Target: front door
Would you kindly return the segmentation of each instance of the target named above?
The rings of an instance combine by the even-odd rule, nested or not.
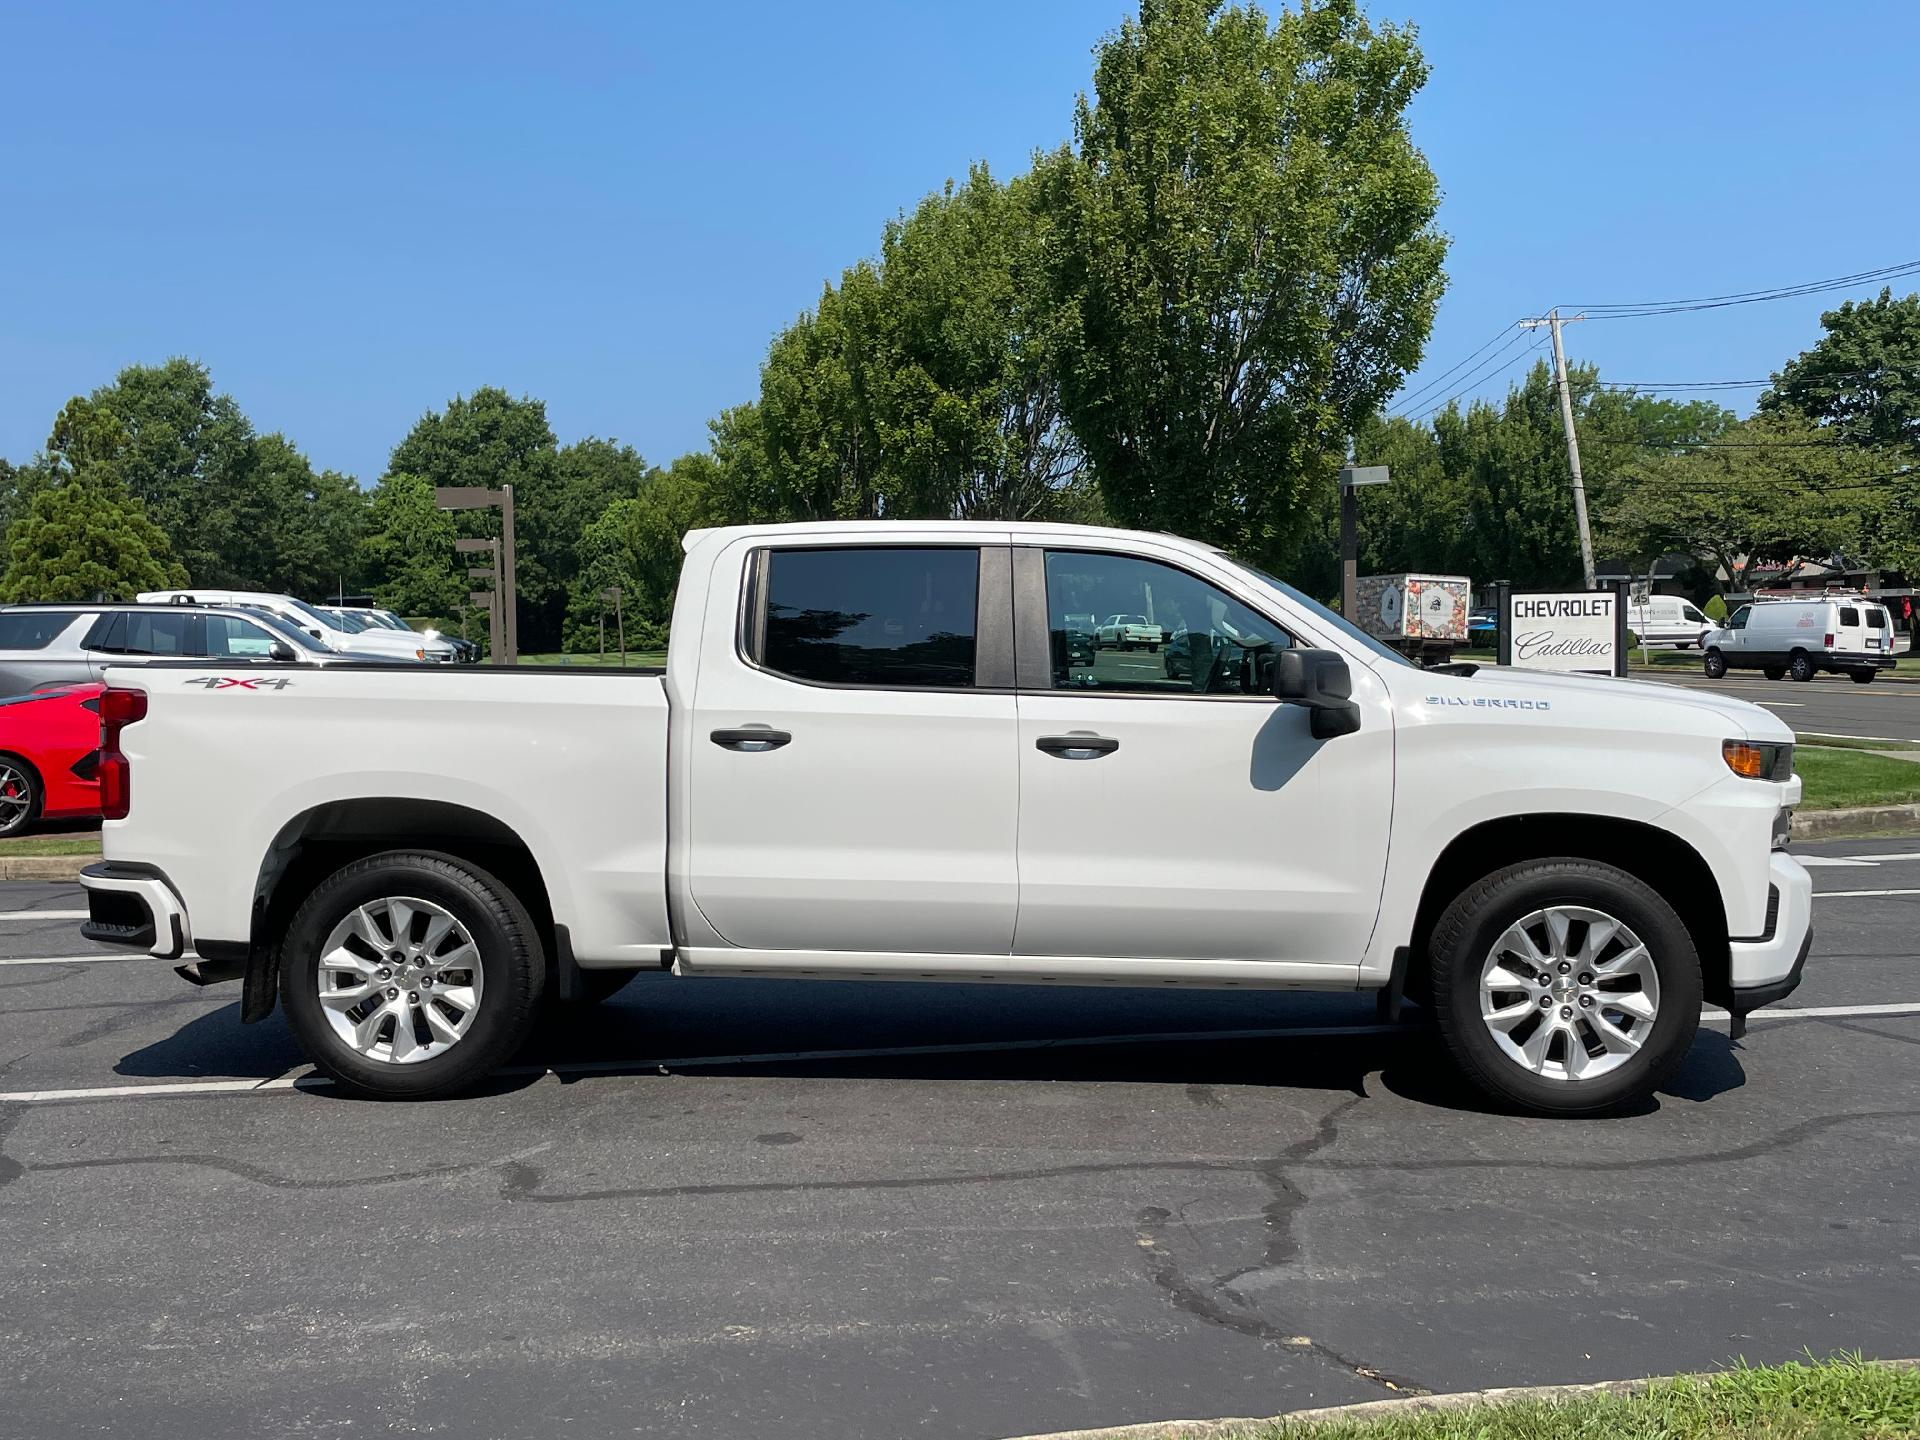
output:
[[[1307,711],[1270,697],[1272,655],[1295,641],[1279,623],[1233,594],[1167,560],[1051,548],[1043,553],[1049,663],[1044,674],[1024,663],[1034,626],[1021,625],[1019,914],[1014,953],[1024,956],[1280,961],[1357,967],[1378,913],[1391,817],[1394,736],[1383,683],[1363,664],[1350,665],[1364,723],[1358,733],[1322,741],[1312,738]],[[1138,613],[1161,637],[1156,651],[1068,647],[1069,616]],[[1029,567],[1039,551],[1017,552],[1016,594],[1033,593]]]
[[[1016,908],[1017,773],[1006,547],[904,542],[884,544],[788,544],[757,549],[743,559],[749,575],[741,635],[709,623],[693,704],[687,825],[691,892],[700,913],[729,946],[752,950],[1008,955]],[[732,596],[739,571],[716,582]]]

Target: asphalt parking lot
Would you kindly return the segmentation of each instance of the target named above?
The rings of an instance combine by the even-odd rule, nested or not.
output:
[[[1821,675],[1809,682],[1770,681],[1754,672],[1735,672],[1714,682],[1696,671],[1635,672],[1634,678],[1674,683],[1764,705],[1796,731],[1920,741],[1920,687],[1887,680],[1860,686],[1843,676]],[[1899,657],[1900,672],[1920,671],[1920,661],[1904,653]]]
[[[1920,1349],[1920,839],[1815,844],[1818,940],[1804,987],[1739,1043],[1710,1022],[1676,1082],[1642,1115],[1580,1124],[1490,1115],[1450,1079],[1423,1032],[1381,1032],[1359,997],[642,978],[602,1011],[547,1031],[526,1069],[481,1098],[413,1106],[354,1103],[309,1080],[281,1022],[242,1028],[233,987],[192,990],[159,961],[106,955],[76,939],[74,886],[0,885],[0,1435],[344,1434],[992,1437],[1153,1418],[1258,1413],[1422,1390],[1591,1379],[1852,1348],[1887,1357]]]

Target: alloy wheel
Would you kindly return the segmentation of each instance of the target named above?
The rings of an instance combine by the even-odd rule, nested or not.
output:
[[[1649,1040],[1659,1011],[1660,989],[1654,958],[1639,937],[1619,919],[1591,907],[1560,904],[1531,912],[1507,928],[1491,947],[1482,968],[1479,991],[1481,1017],[1502,1052],[1512,1061],[1542,1078],[1567,1081],[1592,1081],[1628,1062]]]
[[[467,1034],[479,1010],[484,980],[479,953],[467,928],[446,908],[418,897],[381,897],[354,908],[334,926],[323,946],[317,970],[318,997],[333,1031],[344,1044],[368,1059],[396,1064],[420,1063],[444,1053]]]

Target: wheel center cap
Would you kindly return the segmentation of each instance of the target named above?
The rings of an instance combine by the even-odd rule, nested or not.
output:
[[[1577,994],[1579,987],[1576,981],[1570,976],[1558,978],[1553,985],[1553,993],[1556,999],[1563,1002],[1570,1001]]]

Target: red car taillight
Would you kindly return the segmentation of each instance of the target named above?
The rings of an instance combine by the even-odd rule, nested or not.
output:
[[[1835,634],[1829,633],[1824,635],[1824,647],[1830,649],[1834,647],[1835,643]]]
[[[98,773],[102,818],[115,820],[127,818],[130,807],[130,773],[127,758],[119,750],[120,735],[124,727],[146,717],[149,699],[145,692],[128,689],[107,689],[100,695],[101,733]]]

